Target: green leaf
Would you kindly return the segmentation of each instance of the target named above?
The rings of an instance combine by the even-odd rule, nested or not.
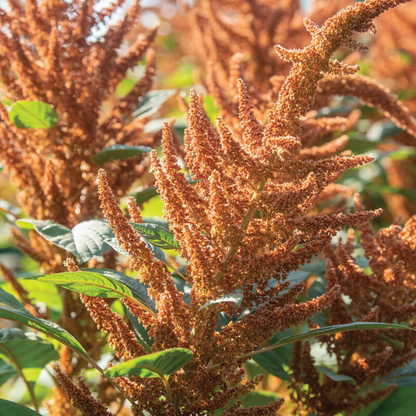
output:
[[[225,302],[232,302],[236,304],[237,306],[241,306],[241,303],[243,299],[243,295],[241,294],[227,294],[218,299],[209,301],[204,304],[204,305],[200,307],[200,311],[201,310],[211,305]]]
[[[150,153],[152,149],[146,146],[134,146],[117,144],[115,145],[103,148],[101,151],[92,156],[92,160],[99,165],[112,161],[126,159],[139,156],[144,153]]]
[[[345,375],[339,374],[337,374],[330,369],[326,367],[322,366],[316,366],[316,369],[321,372],[327,376],[331,379],[337,382],[341,382],[345,381],[350,383],[354,385],[357,385],[356,380],[355,380],[351,377]]]
[[[175,348],[139,357],[119,364],[105,371],[105,374],[110,377],[116,377],[126,375],[135,375],[143,378],[168,377],[175,372],[189,363],[193,358],[193,354],[190,350],[182,348]]]
[[[65,272],[54,274],[27,277],[23,280],[32,280],[57,285],[69,290],[89,296],[105,298],[131,298],[132,294],[129,288],[116,280],[102,274],[86,271],[80,271],[76,272]]]
[[[79,223],[71,230],[67,227],[48,220],[20,219],[15,222],[20,228],[29,229],[35,229],[42,237],[61,248],[75,255],[82,264],[94,258],[102,256],[111,247],[104,241],[113,237],[113,233],[108,223],[104,220],[91,220]]]
[[[49,129],[55,126],[59,120],[56,112],[49,104],[39,101],[18,101],[13,104],[9,113],[9,120],[15,125],[20,128]]]
[[[88,272],[97,273],[112,279],[128,287],[129,288],[134,298],[144,304],[149,308],[156,312],[155,302],[149,297],[146,285],[142,284],[139,280],[135,279],[115,270],[103,268],[101,269],[93,268],[83,269]]]
[[[281,348],[272,350],[253,356],[252,359],[269,373],[283,380],[291,381],[291,376],[285,371],[284,366],[289,367],[292,356],[292,345],[287,345]],[[293,331],[290,329],[288,329],[283,332],[279,333],[275,333],[274,337],[267,343],[270,345],[289,335],[293,335]]]
[[[19,329],[2,329],[0,332],[0,357],[11,364],[16,371],[14,375],[21,373],[27,382],[33,387],[38,378],[40,373],[50,361],[59,359],[59,355],[51,343],[45,341],[39,338],[33,333],[26,334]]]
[[[157,188],[157,187],[152,186],[154,187],[149,187],[144,189],[141,187],[137,188],[132,191],[131,190],[131,195],[135,198],[137,205],[141,205],[145,202],[158,195]]]
[[[252,391],[248,393],[248,394],[244,396],[240,396],[239,398],[244,408],[255,406],[265,406],[270,403],[282,397],[273,392],[264,390],[259,390],[257,391]]]
[[[16,216],[20,214],[22,210],[9,202],[3,199],[0,199],[0,211],[5,212],[3,213],[9,214],[13,216]]]
[[[253,353],[244,355],[243,357],[255,355],[296,342],[324,335],[334,334],[342,332],[361,330],[367,330],[400,329],[415,330],[413,328],[398,324],[393,324],[374,322],[353,322],[353,323],[330,326],[283,338],[276,343],[268,347],[258,350]]]
[[[87,353],[81,345],[73,336],[56,324],[33,316],[25,310],[16,310],[0,307],[0,318],[19,323],[37,330],[53,338],[77,352],[87,359],[87,361],[91,362]]]
[[[143,240],[151,251],[155,258],[160,261],[164,262],[166,261],[166,257],[164,253],[160,248],[153,245],[146,240],[144,238]],[[107,239],[104,241],[109,245],[116,251],[121,254],[125,256],[130,257],[130,254],[125,251],[122,247],[120,247],[115,237]]]
[[[0,359],[0,387],[5,383],[12,377],[14,377],[18,376],[18,374],[16,370],[4,360]]]
[[[384,400],[381,403],[374,411],[370,413],[373,416],[409,416],[415,413],[416,403],[416,387],[398,387]],[[357,415],[363,415],[363,413],[354,413]]]
[[[146,95],[141,103],[139,108],[133,113],[133,117],[141,119],[142,118],[147,117],[153,114],[160,109],[160,107],[177,91],[174,89],[170,89],[166,90],[161,90],[149,91]]]
[[[154,341],[149,335],[149,329],[144,328],[143,324],[140,322],[136,316],[132,314],[128,308],[125,308],[127,312],[127,315],[133,327],[133,331],[138,342],[144,347],[147,352],[151,353],[151,348],[154,342]]]
[[[21,310],[25,311],[24,307],[21,302],[17,300],[14,296],[8,293],[1,288],[0,289],[0,303],[2,303],[14,309]]]
[[[29,408],[25,406],[9,401],[2,399],[0,399],[0,416],[41,416],[40,414]]]
[[[180,250],[180,246],[178,242],[174,240],[172,233],[167,229],[157,224],[149,223],[130,223],[131,226],[145,239],[153,245],[158,247],[162,249],[171,250]]]
[[[387,377],[377,382],[384,385],[412,386],[416,386],[416,360],[413,361],[401,368],[395,371]]]

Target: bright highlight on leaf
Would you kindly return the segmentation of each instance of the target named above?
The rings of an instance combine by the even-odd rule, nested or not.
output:
[[[11,122],[19,128],[42,129],[49,129],[55,126],[59,120],[56,112],[49,104],[39,101],[18,101],[13,104],[9,113],[9,118]]]
[[[333,380],[338,382],[342,382],[345,381],[350,383],[357,386],[357,382],[351,377],[333,372],[332,370],[326,367],[322,366],[316,366],[316,369],[324,374]]]
[[[193,354],[190,350],[182,348],[175,348],[139,357],[117,365],[105,371],[106,375],[112,377],[116,377],[126,375],[135,375],[143,378],[168,377],[188,364],[193,358]]]
[[[42,237],[61,248],[75,255],[81,263],[83,263],[102,255],[111,248],[105,241],[105,240],[113,237],[113,233],[107,222],[103,220],[95,220],[85,221],[78,224],[71,230],[67,227],[48,220],[20,219],[15,222],[20,228],[27,229],[35,229]]]
[[[175,89],[170,89],[168,90],[155,90],[151,91],[146,95],[141,103],[139,108],[133,113],[133,118],[142,118],[147,117],[155,113],[176,91]]]

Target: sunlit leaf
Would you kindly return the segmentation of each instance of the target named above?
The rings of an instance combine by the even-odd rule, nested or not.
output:
[[[133,228],[146,240],[153,245],[158,247],[162,249],[173,250],[180,250],[180,246],[178,242],[174,240],[172,233],[167,229],[157,224],[149,223],[130,223]]]
[[[175,348],[139,357],[119,364],[105,371],[106,375],[112,377],[117,377],[125,375],[135,375],[143,378],[168,377],[175,372],[189,363],[193,358],[193,354],[190,350],[182,348]]]
[[[19,323],[32,328],[46,334],[51,337],[87,358],[89,360],[88,355],[81,345],[73,336],[56,324],[33,316],[24,310],[14,310],[2,307],[0,307],[0,318]]]
[[[27,382],[33,386],[37,380],[41,371],[51,361],[59,359],[59,353],[54,349],[53,345],[37,337],[33,333],[26,334],[19,329],[5,329],[0,330],[0,357],[7,362],[8,362],[16,369],[15,374],[22,373]]]
[[[82,222],[74,226],[72,230],[65,226],[61,225],[49,220],[21,219],[15,222],[20,228],[29,229],[35,229],[42,237],[61,248],[75,255],[81,263],[88,261],[94,258],[102,256],[111,247],[104,241],[113,237],[113,233],[107,222],[103,220],[91,220]]]
[[[20,128],[45,129],[49,129],[55,126],[59,120],[56,112],[49,104],[39,101],[16,101],[11,107],[9,114],[10,121],[15,125]]]

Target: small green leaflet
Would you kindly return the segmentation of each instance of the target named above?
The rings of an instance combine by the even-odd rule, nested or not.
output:
[[[41,416],[39,413],[25,406],[9,401],[2,399],[0,399],[0,416]]]
[[[174,348],[143,356],[121,363],[105,371],[105,374],[110,377],[116,377],[126,375],[135,375],[143,378],[168,377],[175,372],[189,363],[193,358],[193,354],[190,350],[182,348]]]
[[[209,301],[202,306],[201,305],[200,310],[212,305],[215,304],[226,302],[232,302],[236,304],[237,306],[241,306],[241,303],[243,299],[243,295],[241,294],[227,294],[218,299],[210,301]]]
[[[18,101],[13,104],[9,113],[9,120],[15,125],[20,128],[45,129],[49,129],[55,126],[59,120],[56,111],[47,103],[39,101]]]
[[[150,153],[152,149],[146,146],[133,146],[127,145],[118,144],[103,148],[101,151],[92,156],[92,160],[99,165],[109,162],[117,160],[121,160],[139,156],[145,153]]]
[[[167,229],[157,224],[147,223],[130,223],[131,226],[145,239],[153,245],[158,247],[162,249],[171,250],[180,250],[180,246],[178,242],[174,240],[172,233]]]
[[[150,243],[145,239],[143,239],[147,246],[149,248],[156,259],[162,262],[166,262],[166,258],[164,253],[160,248],[155,246]],[[106,239],[105,242],[109,245],[116,251],[121,254],[125,256],[130,257],[130,254],[125,251],[118,243],[116,238],[114,237],[112,238]]]
[[[107,222],[103,220],[91,220],[79,223],[71,230],[67,227],[49,220],[21,219],[15,222],[20,228],[29,229],[35,229],[42,237],[61,248],[75,255],[81,263],[83,263],[102,255],[111,248],[105,241],[105,240],[113,237],[113,233]]]
[[[175,89],[170,89],[166,90],[159,90],[149,91],[140,104],[140,107],[134,112],[132,116],[139,119],[150,116],[160,109],[164,102],[168,100],[176,91]]]
[[[330,369],[326,367],[322,366],[316,366],[316,369],[324,374],[333,380],[337,382],[341,382],[345,381],[350,383],[354,385],[357,385],[356,380],[355,380],[351,377],[345,375],[339,374],[337,374]]]

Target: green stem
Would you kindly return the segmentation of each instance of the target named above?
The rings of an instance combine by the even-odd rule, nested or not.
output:
[[[6,354],[10,360],[14,365],[15,368],[26,385],[34,407],[38,413],[39,409],[36,397],[32,386],[30,383],[25,377],[21,368],[18,362],[13,355],[4,344],[0,346],[0,347]]]

